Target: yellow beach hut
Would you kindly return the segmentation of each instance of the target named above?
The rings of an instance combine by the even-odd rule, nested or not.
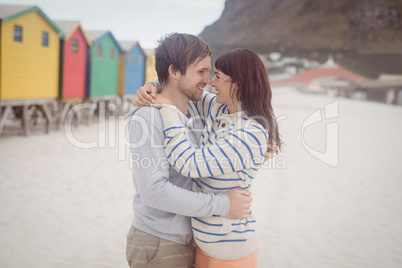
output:
[[[58,96],[60,35],[62,34],[58,27],[54,24],[40,8],[35,6],[13,5],[0,5],[0,16],[1,24],[0,39],[0,100],[39,99],[57,98]]]
[[[157,78],[157,74],[155,68],[155,54],[154,49],[144,49],[146,54],[147,54],[146,64],[145,75],[145,82],[146,82],[154,78]]]

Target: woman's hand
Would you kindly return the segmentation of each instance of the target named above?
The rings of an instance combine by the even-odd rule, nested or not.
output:
[[[163,96],[159,94],[155,94],[157,93],[157,88],[156,88],[154,83],[152,82],[148,82],[147,84],[139,88],[136,94],[133,104],[136,106],[153,106],[157,108],[161,109],[168,106],[173,105],[172,101]]]
[[[169,99],[160,94],[157,94],[155,99],[154,102],[153,106],[160,109],[173,105],[173,102]]]
[[[136,106],[151,106],[154,104],[154,100],[156,97],[157,89],[154,84],[155,83],[150,82],[145,85],[141,87],[137,90],[133,104]]]
[[[265,152],[264,161],[266,161],[274,157],[278,152],[278,148],[276,143],[274,142],[269,141],[268,144],[268,150]]]

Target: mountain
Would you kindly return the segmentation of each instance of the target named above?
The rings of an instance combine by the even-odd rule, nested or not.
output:
[[[336,59],[349,61],[354,58],[359,59],[363,66],[372,60],[387,59],[384,72],[395,72],[402,61],[402,0],[396,0],[289,0],[226,0],[224,10],[220,18],[214,23],[204,29],[200,35],[212,48],[216,56],[224,52],[237,47],[245,47],[256,50],[261,53],[280,52],[285,55],[313,58],[323,61],[327,58],[329,53],[335,53]],[[366,76],[374,76],[383,70],[372,71],[368,70]],[[391,62],[396,59],[399,64]],[[366,56],[371,59],[367,61]]]

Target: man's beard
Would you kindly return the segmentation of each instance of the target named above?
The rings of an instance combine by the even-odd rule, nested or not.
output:
[[[202,95],[198,96],[197,91],[198,91],[198,87],[196,88],[192,88],[191,86],[187,86],[186,84],[181,82],[180,84],[179,82],[179,90],[188,98],[193,101],[199,101],[201,100],[201,96]]]

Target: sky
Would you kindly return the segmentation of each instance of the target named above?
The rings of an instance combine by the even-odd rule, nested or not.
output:
[[[219,19],[224,8],[224,4],[225,0],[0,0],[0,4],[7,4],[30,5],[38,6],[51,20],[79,20],[84,30],[107,30],[111,31],[117,40],[138,40],[143,48],[152,48],[156,46],[159,39],[166,34],[173,32],[187,33],[197,35],[201,33],[204,28]]]

